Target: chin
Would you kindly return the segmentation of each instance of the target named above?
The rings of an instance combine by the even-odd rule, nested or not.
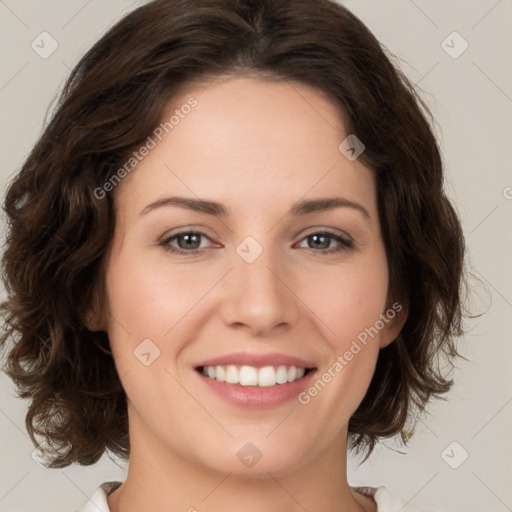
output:
[[[217,453],[211,453],[207,461],[203,458],[202,465],[222,474],[230,473],[230,477],[245,479],[268,479],[270,474],[275,477],[288,474],[300,468],[308,458],[306,454],[297,451],[296,444],[281,443],[279,447],[275,447],[273,442],[266,441],[263,436],[260,442],[256,441],[233,442],[226,446]]]

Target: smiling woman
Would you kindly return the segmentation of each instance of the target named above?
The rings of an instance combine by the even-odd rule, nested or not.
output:
[[[454,344],[461,327],[464,242],[459,220],[443,190],[443,170],[436,140],[428,124],[429,112],[408,81],[391,63],[370,31],[344,7],[328,0],[157,0],[135,10],[114,26],[78,63],[64,89],[59,109],[8,189],[5,206],[10,226],[2,265],[8,298],[1,306],[7,323],[0,341],[8,356],[5,370],[31,404],[27,416],[28,431],[35,445],[42,437],[53,468],[94,464],[106,450],[130,460],[126,482],[104,482],[84,510],[123,511],[156,510],[263,511],[294,510],[407,512],[412,509],[384,487],[349,487],[347,480],[347,448],[371,453],[377,440],[399,434],[406,443],[414,429],[407,424],[433,398],[448,392],[452,384],[437,364],[441,358],[451,364],[459,355]]]

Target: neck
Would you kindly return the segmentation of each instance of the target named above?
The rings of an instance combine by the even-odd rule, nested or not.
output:
[[[229,468],[223,472],[207,466],[192,458],[186,458],[163,446],[149,430],[140,417],[135,418],[132,410],[130,421],[130,460],[127,478],[121,486],[108,496],[110,512],[133,512],[143,510],[158,512],[182,511],[193,512],[237,512],[241,509],[245,512],[302,512],[307,509],[325,512],[374,512],[376,508],[374,500],[351,491],[347,482],[346,471],[346,426],[331,447],[299,467],[283,470],[257,470],[257,464],[252,468],[253,472],[243,474]]]

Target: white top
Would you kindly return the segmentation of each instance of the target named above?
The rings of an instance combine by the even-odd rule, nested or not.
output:
[[[428,512],[407,503],[400,498],[391,494],[385,486],[375,487],[367,487],[351,487],[351,489],[361,494],[372,497],[375,501],[377,505],[377,512]],[[105,482],[98,487],[88,502],[81,507],[77,512],[110,512],[107,501],[107,496],[117,488],[122,482],[113,481],[111,482]]]

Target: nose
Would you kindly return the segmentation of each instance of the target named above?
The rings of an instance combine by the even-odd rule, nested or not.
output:
[[[279,264],[273,252],[269,250],[264,250],[255,261],[249,263],[235,253],[232,269],[223,281],[221,290],[222,312],[224,322],[230,327],[248,331],[254,336],[263,337],[270,337],[274,331],[293,327],[299,318],[299,306],[300,302],[293,288],[293,280],[290,272],[285,272],[283,264]]]

